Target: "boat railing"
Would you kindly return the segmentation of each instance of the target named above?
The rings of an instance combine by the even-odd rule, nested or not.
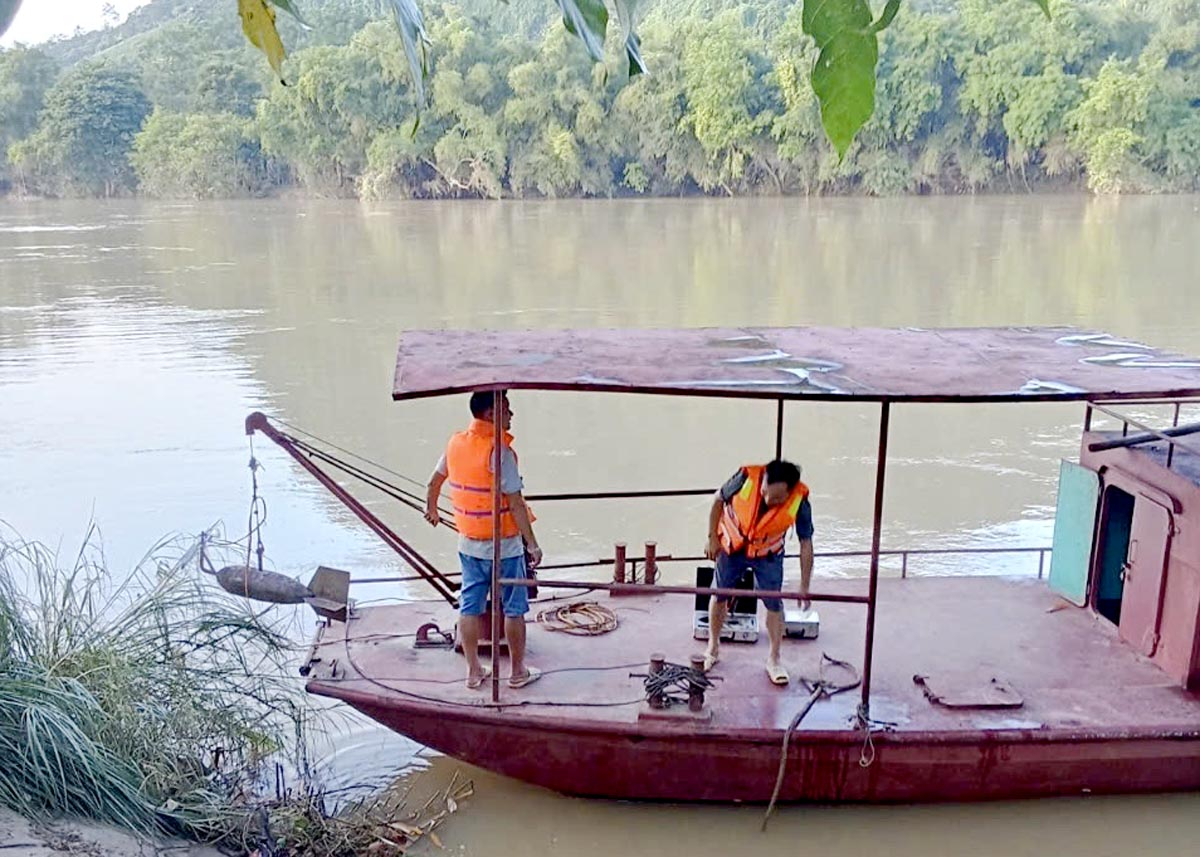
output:
[[[882,550],[878,553],[881,558],[900,558],[900,575],[902,579],[910,576],[910,557],[990,555],[1037,555],[1037,579],[1043,579],[1046,571],[1046,560],[1053,549],[1049,546],[1022,546],[1018,547],[976,547],[914,548]],[[615,556],[596,560],[550,563],[539,566],[539,572],[613,567],[617,564]],[[356,578],[350,582],[355,585],[370,584],[419,582],[424,579],[417,575]],[[872,553],[868,550],[814,552],[814,559],[840,559],[869,558]],[[653,564],[704,562],[708,560],[702,555],[678,556],[666,554],[653,556]],[[631,584],[638,587],[637,592],[645,592],[644,583],[637,583],[640,567],[644,579],[645,557],[628,558],[630,580]],[[537,585],[554,587],[559,581],[539,579]],[[456,578],[461,575],[457,572],[446,572],[447,577]],[[798,553],[787,553],[786,558],[798,558]],[[573,581],[593,587],[595,582]],[[850,577],[838,579],[856,580],[865,578]],[[705,591],[701,588],[691,587],[697,593]]]
[[[1200,399],[1191,396],[1165,400],[1122,400],[1118,402],[1088,402],[1084,425],[1085,432],[1091,430],[1095,412],[1121,423],[1121,437],[1087,444],[1090,452],[1134,446],[1155,441],[1161,441],[1167,443],[1166,467],[1171,470],[1178,446],[1200,456],[1200,444],[1194,436],[1200,432],[1200,423],[1180,425],[1182,409],[1186,405],[1200,405]],[[1172,407],[1171,427],[1156,429],[1135,417],[1117,409],[1140,406]],[[1138,433],[1130,434],[1130,428],[1136,429]]]

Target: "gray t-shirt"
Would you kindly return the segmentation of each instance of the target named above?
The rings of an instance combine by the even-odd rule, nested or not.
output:
[[[517,459],[511,448],[506,447],[501,450],[501,494],[515,494],[523,491],[523,481],[519,473]],[[488,559],[493,558],[493,543],[491,539],[470,539],[460,536],[458,547],[460,553],[473,558]],[[501,540],[501,558],[506,559],[524,555],[523,538],[519,535]],[[449,474],[444,453],[437,463],[435,470],[444,477]],[[492,473],[492,460],[489,455],[488,468]]]

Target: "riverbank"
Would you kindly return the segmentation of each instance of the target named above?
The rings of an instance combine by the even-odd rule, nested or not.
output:
[[[140,838],[129,832],[93,822],[76,819],[61,819],[42,823],[30,821],[8,810],[0,809],[0,852],[28,857],[60,857],[65,854],[93,857],[180,857],[223,857],[222,853],[213,847],[179,840]]]

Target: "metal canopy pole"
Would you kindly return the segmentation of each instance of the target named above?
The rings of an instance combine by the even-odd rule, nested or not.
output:
[[[499,702],[500,691],[499,678],[499,657],[501,626],[500,619],[501,529],[502,450],[504,435],[502,412],[504,390],[497,389],[493,393],[492,415],[493,431],[493,460],[492,545],[493,549],[491,587],[491,657],[492,701]]]
[[[881,405],[879,437],[873,518],[873,525],[864,655],[859,716],[860,724],[868,727],[870,691],[871,682],[877,594],[884,491],[890,408],[890,401],[884,400]]]
[[[782,458],[783,428],[784,428],[784,399],[780,398],[777,403],[777,419],[775,445],[775,459],[778,460]]]

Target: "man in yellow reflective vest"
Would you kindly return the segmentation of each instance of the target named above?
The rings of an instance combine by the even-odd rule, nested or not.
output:
[[[468,667],[467,688],[480,688],[491,673],[478,659],[478,642],[486,627],[486,608],[492,580],[494,517],[493,513],[494,451],[497,423],[502,431],[500,534],[501,579],[521,579],[527,577],[526,554],[530,566],[536,568],[543,555],[532,529],[533,516],[522,495],[523,486],[510,432],[512,412],[506,396],[502,397],[501,415],[494,414],[493,392],[476,392],[470,397],[471,422],[467,430],[453,434],[427,485],[425,520],[435,527],[440,521],[438,502],[443,484],[449,485],[455,525],[459,535],[458,549],[462,573],[459,631]],[[502,586],[505,636],[508,642],[511,666],[510,687],[521,688],[540,678],[540,671],[525,665],[526,633],[525,616],[529,609],[528,592],[524,587]]]
[[[745,465],[716,492],[710,511],[706,556],[716,561],[714,587],[732,589],[747,571],[753,572],[755,589],[782,591],[784,546],[788,530],[794,527],[800,541],[801,595],[806,596],[801,607],[809,609],[808,595],[813,563],[813,528],[808,488],[801,480],[800,467],[788,461],[774,460],[765,465]],[[780,660],[780,648],[784,632],[783,600],[776,598],[762,598],[767,614],[767,629],[770,647],[767,662],[767,671],[771,681],[778,685],[787,685],[790,676]],[[719,661],[720,634],[728,613],[730,598],[714,595],[709,608],[709,641],[704,663],[706,672]]]

